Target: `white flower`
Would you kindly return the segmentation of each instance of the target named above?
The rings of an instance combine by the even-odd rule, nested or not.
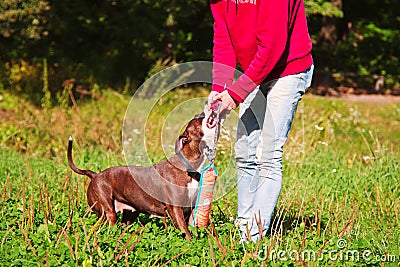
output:
[[[325,145],[323,146],[328,146],[328,143],[323,141],[318,141],[318,144]]]
[[[368,156],[364,156],[362,157],[364,161],[374,160],[373,159],[373,157]]]
[[[323,129],[325,128],[317,125],[316,126],[315,124],[315,128],[319,131],[325,130]]]
[[[142,133],[137,129],[133,129],[132,131],[133,133],[138,135]]]

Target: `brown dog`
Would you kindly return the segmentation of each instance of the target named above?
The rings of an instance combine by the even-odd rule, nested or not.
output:
[[[117,212],[123,212],[123,222],[129,224],[142,212],[151,216],[165,218],[170,215],[174,223],[180,230],[184,230],[187,238],[191,240],[191,235],[188,229],[188,221],[196,202],[199,173],[205,161],[203,150],[214,137],[213,132],[206,124],[202,113],[190,121],[182,135],[178,137],[175,146],[176,155],[169,159],[158,163],[150,167],[141,167],[125,166],[109,168],[99,173],[88,170],[78,169],[72,161],[72,137],[69,141],[67,156],[70,168],[76,173],[90,177],[91,181],[87,190],[88,203],[99,218],[104,216],[111,225],[115,225],[117,218]]]

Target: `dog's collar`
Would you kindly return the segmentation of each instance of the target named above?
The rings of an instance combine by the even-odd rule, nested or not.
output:
[[[188,170],[188,174],[190,177],[198,182],[200,182],[201,173],[200,175],[200,173],[196,171],[197,172],[189,172]]]
[[[198,171],[194,169],[187,159],[185,158],[181,152],[182,151],[178,151],[177,154],[180,159],[185,166],[188,173],[190,177],[191,177],[197,181],[199,182],[200,181],[200,177],[201,175]]]

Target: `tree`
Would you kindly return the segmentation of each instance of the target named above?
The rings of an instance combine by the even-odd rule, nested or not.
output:
[[[26,1],[16,0],[3,0],[0,4],[0,38],[2,45],[2,51],[8,51],[3,48],[14,47],[13,53],[9,54],[3,53],[2,58],[10,59],[11,56],[18,57],[25,56],[26,54],[23,50],[30,47],[31,44],[41,39],[48,34],[45,27],[46,27],[47,21],[46,17],[50,10],[49,2],[45,0],[30,0]]]

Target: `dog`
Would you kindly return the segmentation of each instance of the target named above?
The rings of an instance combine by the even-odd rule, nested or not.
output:
[[[149,167],[129,166],[122,166],[112,167],[98,173],[88,170],[83,170],[76,167],[72,158],[72,136],[69,140],[67,154],[69,166],[75,173],[88,176],[91,180],[87,190],[87,198],[88,204],[99,218],[106,219],[110,225],[115,225],[118,211],[123,213],[122,220],[124,224],[131,224],[141,212],[152,217],[157,217],[165,219],[169,215],[172,219],[175,226],[186,233],[186,237],[189,241],[192,237],[188,227],[196,200],[198,184],[200,176],[199,171],[203,168],[207,155],[211,150],[216,133],[213,128],[215,127],[215,120],[206,117],[204,112],[194,117],[188,124],[184,131],[177,139],[175,145],[175,155],[170,158]]]

